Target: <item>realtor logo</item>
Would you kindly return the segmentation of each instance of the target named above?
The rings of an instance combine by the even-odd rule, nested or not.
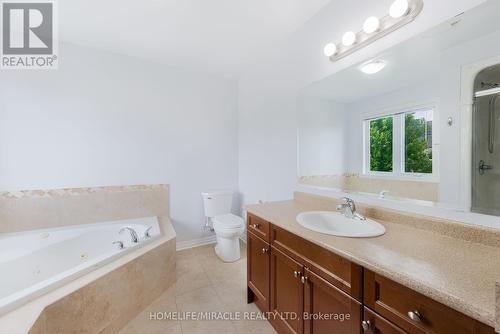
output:
[[[1,4],[1,14],[2,22],[1,27],[2,45],[1,56],[1,68],[6,69],[38,69],[57,68],[57,60],[55,40],[54,4],[52,1],[34,2],[4,1]]]

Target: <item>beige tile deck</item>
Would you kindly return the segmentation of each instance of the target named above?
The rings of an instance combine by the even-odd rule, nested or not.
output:
[[[150,312],[232,312],[233,317],[237,314],[243,317],[243,312],[259,312],[255,305],[246,303],[246,246],[242,243],[242,258],[234,263],[224,263],[218,259],[214,252],[213,245],[200,247],[178,252],[177,257],[177,283],[163,294],[125,327],[119,334],[140,334],[144,333],[153,334],[159,333],[166,334],[194,334],[198,333],[209,334],[228,334],[239,333],[259,334],[276,333],[267,321],[261,320],[200,320],[196,321],[188,320],[150,320]]]

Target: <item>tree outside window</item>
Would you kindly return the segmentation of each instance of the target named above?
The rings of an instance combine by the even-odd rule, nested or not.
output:
[[[384,118],[376,119],[370,121],[370,170],[380,172],[393,172],[393,117],[386,117]]]

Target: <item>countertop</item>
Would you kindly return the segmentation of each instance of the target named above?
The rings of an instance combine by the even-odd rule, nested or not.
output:
[[[289,200],[291,201],[273,202],[248,206],[248,211],[286,230],[327,249],[357,264],[406,286],[492,327],[496,327],[496,282],[500,280],[500,247],[470,241],[445,235],[431,230],[413,227],[400,221],[398,223],[375,219],[386,227],[386,234],[380,237],[359,239],[338,237],[322,234],[308,230],[296,222],[296,217],[300,212],[319,210],[325,210],[325,204],[308,201]]]

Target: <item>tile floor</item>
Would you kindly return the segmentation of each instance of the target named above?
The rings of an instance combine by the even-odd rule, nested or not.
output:
[[[196,321],[184,320],[180,321],[170,320],[150,320],[150,312],[237,312],[242,318],[245,312],[259,312],[255,304],[246,304],[246,245],[242,244],[242,257],[239,261],[232,263],[224,263],[218,259],[214,252],[213,245],[200,247],[178,252],[177,257],[177,283],[164,293],[126,326],[119,334],[176,334],[180,333],[187,334],[212,334],[239,333],[260,334],[275,333],[271,325],[265,320],[200,320]]]

